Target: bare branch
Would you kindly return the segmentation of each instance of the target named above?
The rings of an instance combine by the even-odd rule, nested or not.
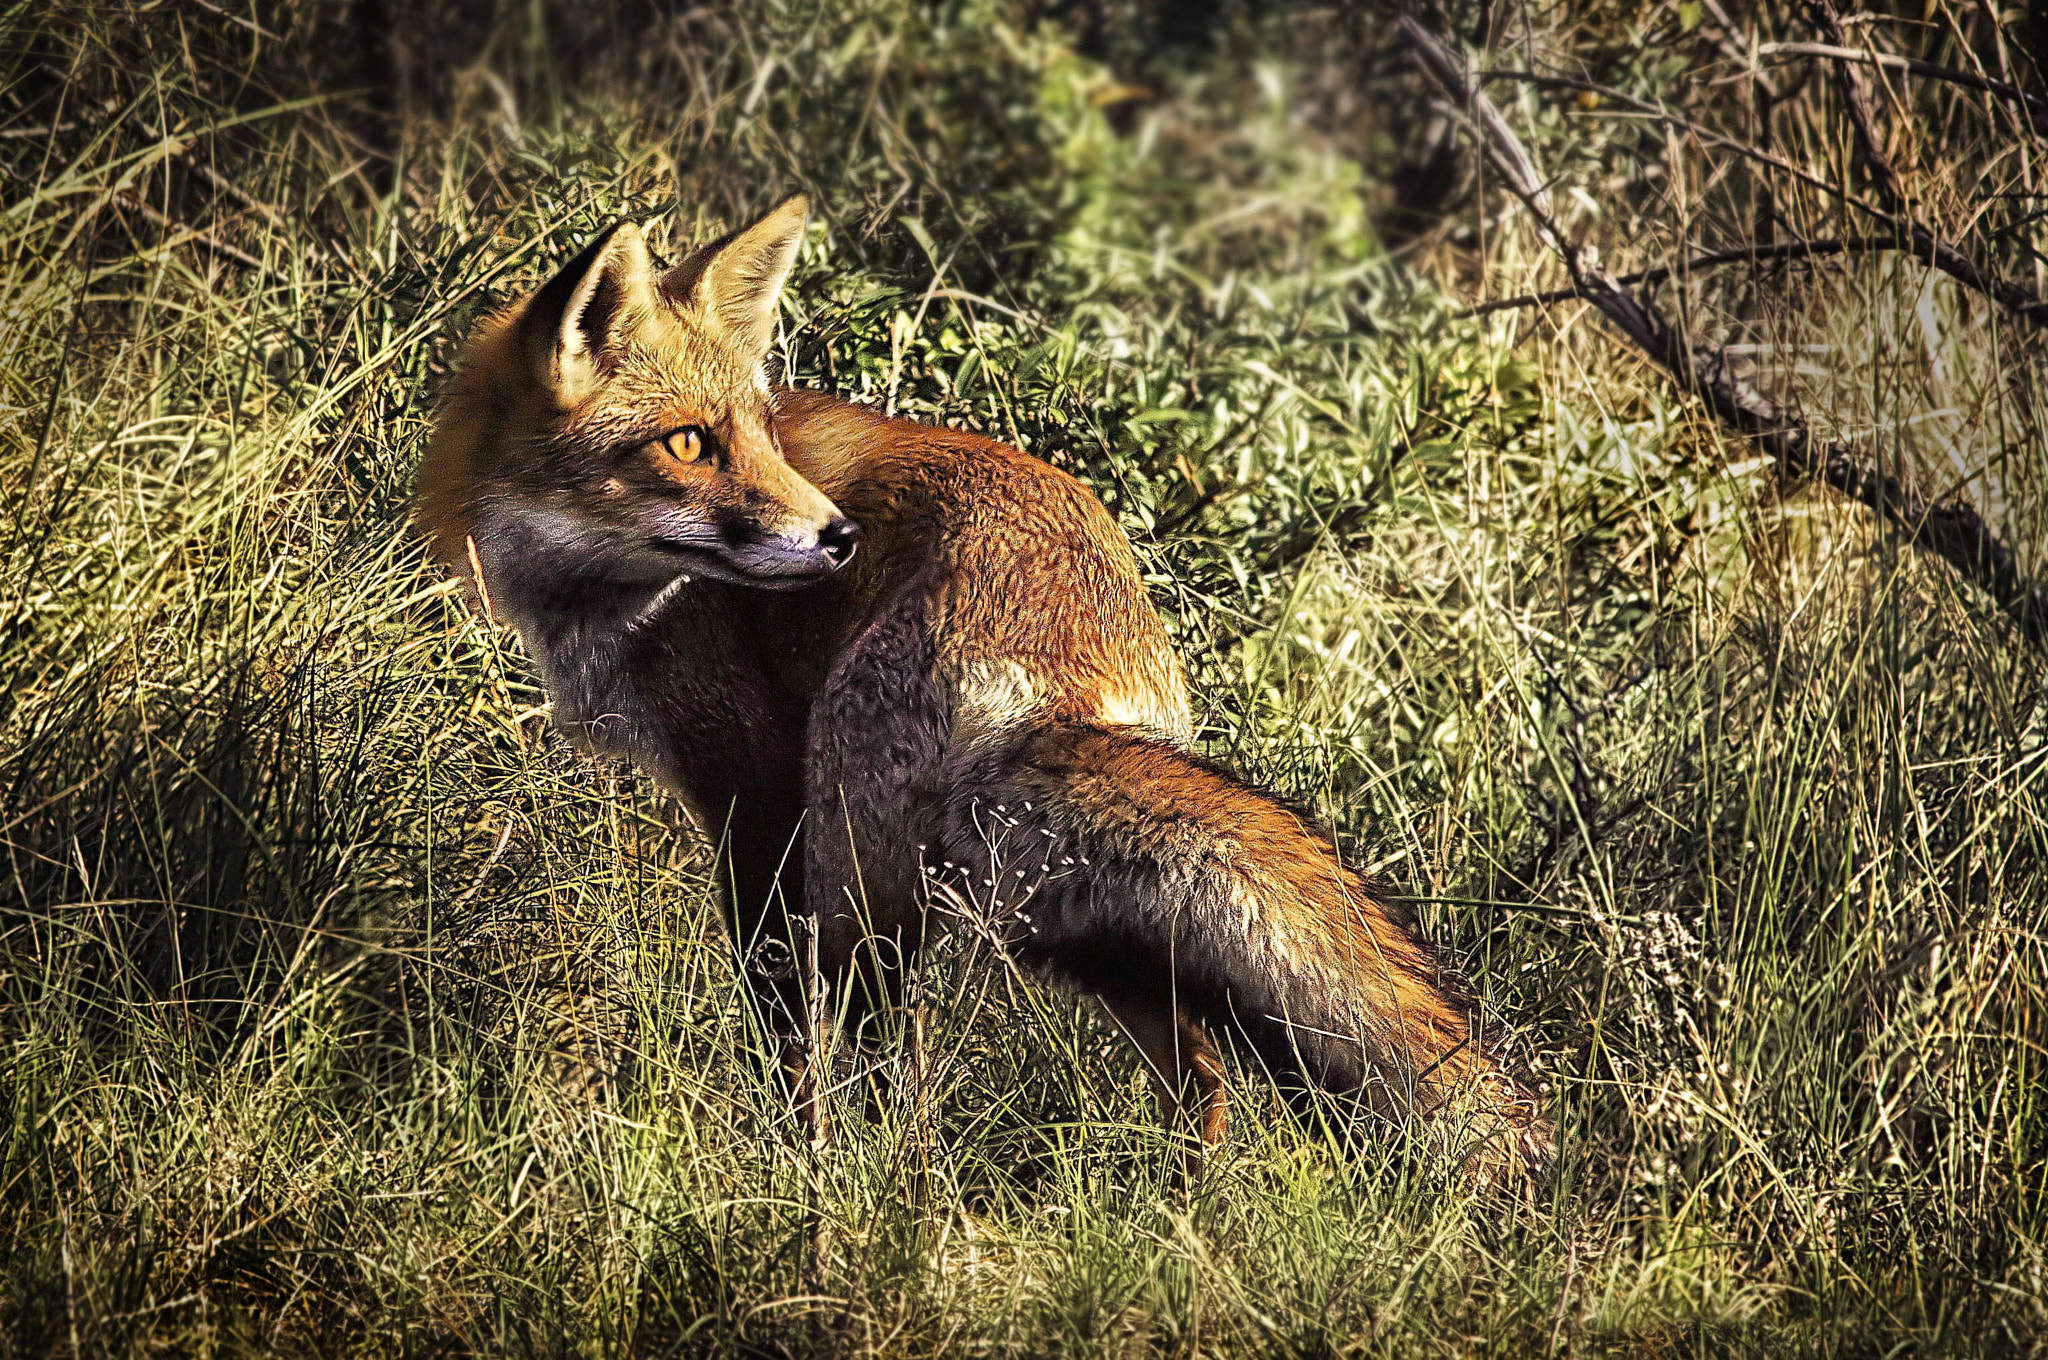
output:
[[[1533,199],[1547,221],[1547,205],[1536,171],[1524,147],[1489,101],[1481,97],[1460,101],[1460,112],[1477,124],[1485,153],[1519,196],[1528,201]],[[1439,85],[1447,90],[1472,88],[1468,72],[1448,48],[1439,45],[1413,17],[1403,16],[1400,25],[1426,70]]]
[[[1526,150],[1470,78],[1455,45],[1405,16],[1399,23],[1423,65],[1469,122],[1481,149],[1528,212],[1540,235],[1557,253],[1572,278],[1575,289],[1687,392],[1699,398],[1725,426],[1755,441],[1776,460],[1783,474],[1813,477],[1871,509],[1908,536],[1916,547],[1945,561],[1993,598],[2031,644],[2048,651],[2048,589],[2024,577],[2011,550],[1993,534],[1973,506],[1959,500],[1931,504],[1898,478],[1882,471],[1843,442],[1817,440],[1798,414],[1776,403],[1740,377],[1725,349],[1699,345],[1600,266],[1594,252],[1567,237],[1552,217]]]
[[[1888,238],[1849,238],[1752,245],[1738,249],[1702,255],[1677,266],[1661,266],[1617,277],[1615,281],[1621,285],[1656,284],[1671,278],[1732,264],[1780,262],[1902,248],[1897,240]],[[1459,315],[1467,317],[1481,316],[1503,310],[1562,302],[1586,297],[1576,288],[1566,288],[1479,303]]]
[[[2037,131],[2048,130],[2048,101],[2011,84],[1963,70],[1898,55],[1831,44],[1788,42],[1760,43],[1755,51],[1759,57],[1777,56],[1814,58],[1882,67],[1990,93],[2020,105],[2029,116]]]
[[[1876,132],[1869,105],[1867,88],[1855,63],[1838,61],[1834,66],[1835,77],[1855,134],[1859,156],[1881,200],[1890,211],[1902,215],[1910,213],[1909,197]],[[1829,0],[1807,0],[1806,8],[1810,19],[1821,33],[1839,47],[1843,37],[1838,16]]]
[[[1845,187],[1770,153],[1730,137],[1664,108],[1636,99],[1610,87],[1579,79],[1512,70],[1495,69],[1477,73],[1478,80],[1511,80],[1546,87],[1584,91],[1599,95],[1602,99],[1686,131],[1710,145],[1717,146],[1792,176],[1856,209],[1899,236],[1900,249],[1993,300],[2009,312],[2037,328],[2048,329],[2048,304],[2028,289],[1993,276],[1966,255],[1942,242],[1924,223],[1894,213]]]

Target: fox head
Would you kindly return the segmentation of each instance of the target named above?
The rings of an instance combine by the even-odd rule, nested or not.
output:
[[[638,226],[618,223],[587,245],[530,298],[481,328],[438,415],[434,445],[420,473],[418,515],[438,557],[456,571],[545,557],[549,572],[572,566],[578,579],[658,586],[693,576],[770,589],[801,587],[839,568],[853,554],[858,528],[784,460],[774,433],[763,363],[770,346],[779,296],[801,239],[809,204],[797,195],[749,227],[699,250],[675,268],[657,276]]]

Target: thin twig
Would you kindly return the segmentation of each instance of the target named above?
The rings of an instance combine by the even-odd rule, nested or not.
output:
[[[2038,130],[2048,127],[2048,100],[2005,82],[1959,69],[1898,55],[1831,44],[1790,42],[1770,42],[1757,45],[1756,53],[1759,57],[1778,56],[1815,58],[1883,67],[1990,93],[2021,105],[2030,116]]]
[[[1836,62],[1833,69],[1856,139],[1858,154],[1880,198],[1888,210],[1902,216],[1910,214],[1910,199],[1876,132],[1865,83],[1854,62]],[[1807,0],[1806,8],[1811,21],[1820,32],[1839,47],[1843,37],[1838,16],[1829,0]]]
[[[1901,217],[1857,193],[1771,153],[1718,132],[1670,110],[1634,98],[1614,88],[1575,78],[1506,69],[1494,69],[1476,73],[1476,80],[1512,80],[1537,86],[1590,92],[1631,112],[1655,119],[1699,137],[1702,141],[1780,171],[1858,210],[1903,238],[1911,255],[1988,298],[2034,327],[2048,329],[2048,303],[2027,289],[1994,277],[1970,258],[1940,241],[1928,227],[1916,220]]]
[[[1911,198],[1877,134],[1864,80],[1854,63],[1835,63],[1836,81],[1854,130],[1859,156],[1885,209],[1910,232],[1914,255],[1968,286],[1990,297],[2037,327],[2048,328],[2048,304],[2027,289],[1992,277],[1972,260],[1940,241],[1931,228],[1914,215]],[[1842,45],[1841,24],[1830,0],[1807,0],[1806,10],[1817,29],[1835,45]]]
[[[57,133],[76,130],[82,124],[72,121],[46,126],[35,126],[0,128],[0,140],[20,140],[49,137]]]
[[[1792,242],[1766,245],[1754,244],[1738,249],[1701,255],[1680,265],[1656,267],[1617,277],[1616,283],[1626,285],[1662,283],[1675,275],[1683,275],[1732,264],[1788,261],[1904,248],[1899,240],[1887,238],[1852,238]],[[1459,314],[1463,317],[1477,317],[1503,310],[1581,299],[1585,296],[1575,286],[1480,303]]]
[[[1877,469],[1843,442],[1818,440],[1798,414],[1777,404],[1738,375],[1725,349],[1698,345],[1601,267],[1592,251],[1567,237],[1553,217],[1531,160],[1503,119],[1468,76],[1454,41],[1431,33],[1409,16],[1399,21],[1421,64],[1466,118],[1483,153],[1523,205],[1539,235],[1558,254],[1572,278],[1576,295],[1584,297],[1686,391],[1698,397],[1728,427],[1758,443],[1788,475],[1813,477],[1871,509],[1908,536],[1916,547],[1945,561],[1996,600],[2028,642],[2048,651],[2048,589],[2023,575],[2014,555],[1966,501],[1928,502],[1898,478]]]
[[[1883,221],[1887,216],[1882,209],[1828,180],[1768,151],[1726,135],[1660,105],[1639,100],[1615,88],[1583,79],[1512,69],[1498,68],[1476,72],[1477,81],[1509,80],[1545,88],[1587,93],[1598,96],[1601,103],[1611,103],[1630,113],[1642,115],[1699,138],[1704,144],[1723,149],[1792,177],[1813,188],[1837,198]]]

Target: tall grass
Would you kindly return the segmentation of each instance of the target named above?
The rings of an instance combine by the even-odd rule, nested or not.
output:
[[[1386,250],[1372,226],[1403,114],[1331,95],[1339,19],[1223,10],[1213,45],[1084,10],[1059,25],[1021,6],[773,3],[676,15],[420,10],[397,62],[318,5],[114,7],[87,0],[4,12],[0,88],[0,465],[16,491],[0,566],[0,1045],[0,1352],[1375,1354],[2029,1352],[2042,1336],[2047,724],[2041,670],[1968,593],[1846,508],[1792,492],[1581,326],[1463,319],[1412,262],[1525,269],[1513,237]],[[788,378],[1014,440],[1087,478],[1120,515],[1195,672],[1206,746],[1327,813],[1351,856],[1398,883],[1471,978],[1493,1029],[1557,1102],[1564,1170],[1534,1202],[1478,1204],[1391,1139],[1340,1157],[1244,1079],[1232,1143],[1185,1194],[1131,1058],[1087,1010],[957,943],[928,976],[937,1132],[892,1108],[807,1154],[754,1066],[696,844],[644,779],[573,756],[550,731],[532,666],[422,565],[403,515],[434,392],[465,326],[615,215],[639,215],[671,255],[797,187],[821,206],[785,311]],[[1835,346],[1799,374],[1821,419],[1984,425],[2016,387],[1914,275],[1855,265],[1780,320],[1784,346]],[[2039,513],[2039,481],[2012,475],[2006,524]],[[1895,380],[1904,365],[1940,365],[1946,389]]]

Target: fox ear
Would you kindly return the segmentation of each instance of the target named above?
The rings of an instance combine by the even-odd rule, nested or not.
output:
[[[644,314],[650,298],[651,264],[639,226],[629,221],[609,226],[572,258],[534,297],[524,314],[528,345],[542,383],[552,388],[565,405],[575,405],[606,377],[622,344]]]
[[[661,292],[673,302],[700,309],[752,364],[765,357],[772,343],[779,297],[800,246],[809,210],[808,198],[799,193],[788,198],[753,225],[701,249],[672,270],[661,281]]]

